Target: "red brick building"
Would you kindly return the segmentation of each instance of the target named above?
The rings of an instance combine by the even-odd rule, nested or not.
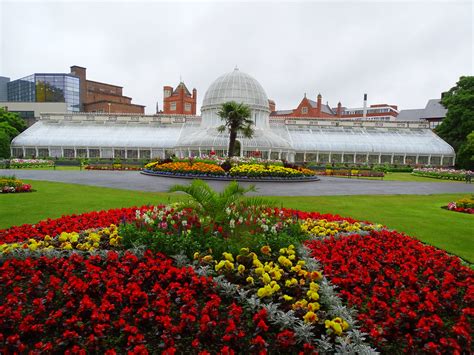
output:
[[[337,106],[332,108],[327,104],[323,104],[321,94],[318,94],[316,102],[307,98],[306,93],[296,109],[274,111],[275,104],[269,104],[271,112],[270,117],[277,117],[302,118],[331,118],[373,120],[378,120],[391,121],[395,120],[398,114],[398,108],[396,105],[380,104],[375,104],[368,107],[366,105],[366,100],[364,101],[365,105],[361,108],[346,108],[339,102]]]
[[[174,91],[172,86],[164,86],[163,91],[164,98],[163,99],[163,114],[177,114],[196,115],[197,90],[194,88],[191,94],[184,83],[181,81]]]
[[[286,117],[315,118],[331,118],[336,117],[337,113],[326,104],[322,104],[322,98],[321,94],[318,94],[317,101],[312,100],[307,98],[305,93],[304,97],[296,108],[291,110],[272,111],[270,115],[273,117],[283,116]]]
[[[132,98],[123,95],[121,86],[114,85],[90,80],[87,80],[86,75],[86,68],[78,66],[71,66],[71,74],[72,74],[80,78],[80,95],[81,111],[86,112],[120,113],[131,113],[144,114],[145,106],[142,105],[132,104]]]

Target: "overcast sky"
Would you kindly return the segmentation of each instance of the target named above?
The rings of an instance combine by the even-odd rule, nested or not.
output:
[[[88,79],[124,86],[124,94],[133,98],[133,103],[146,105],[146,113],[154,113],[156,102],[162,107],[163,85],[177,86],[181,77],[189,89],[197,88],[199,108],[206,90],[217,77],[238,67],[258,80],[279,109],[295,108],[305,93],[314,100],[319,92],[334,107],[339,100],[346,107],[361,107],[364,92],[368,93],[369,104],[380,103],[396,104],[401,109],[424,107],[428,99],[439,97],[441,92],[451,88],[461,75],[473,75],[474,68],[473,31],[474,13],[472,1],[400,2],[359,1],[225,2],[160,2],[156,1],[51,2],[42,1],[30,2],[0,0],[0,75],[16,79],[37,72],[68,72],[71,65],[86,66]]]

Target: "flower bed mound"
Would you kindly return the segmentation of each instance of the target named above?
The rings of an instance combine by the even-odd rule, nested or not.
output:
[[[87,258],[74,254],[66,258],[11,259],[0,265],[0,297],[3,301],[0,307],[0,349],[7,353],[24,352],[28,350],[39,352],[97,352],[110,354],[128,352],[144,354],[149,353],[202,352],[225,353],[279,349],[288,352],[295,352],[293,332],[268,325],[265,310],[253,315],[233,302],[218,295],[213,279],[197,275],[191,268],[173,266],[171,259],[148,252],[140,258],[128,252],[121,257],[110,251],[106,256],[92,256]]]
[[[26,184],[22,181],[18,179],[13,176],[0,176],[0,193],[12,193],[29,192],[33,192],[32,188],[30,184]]]
[[[404,352],[413,353],[427,352],[432,353],[468,353],[472,345],[472,324],[474,313],[474,279],[472,270],[460,264],[460,260],[436,248],[425,245],[396,231],[373,231],[368,235],[352,235],[344,237],[310,241],[306,243],[312,252],[312,256],[321,261],[324,272],[339,289],[340,295],[351,305],[355,306],[359,313],[358,318],[361,322],[362,330],[369,333],[378,349],[386,353],[392,353],[401,348]]]

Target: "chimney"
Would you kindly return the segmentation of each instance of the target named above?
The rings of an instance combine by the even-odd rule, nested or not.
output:
[[[364,96],[363,107],[363,117],[364,121],[366,119],[367,111],[367,95],[365,92]]]
[[[342,117],[342,106],[341,102],[338,102],[337,109],[337,117],[340,118]]]
[[[270,112],[272,112],[276,111],[276,105],[274,100],[269,99],[268,101],[269,103],[269,108]]]
[[[319,93],[317,97],[317,108],[316,108],[317,110],[316,115],[318,118],[321,117],[322,105],[322,97],[320,93]]]
[[[197,92],[196,88],[193,88],[193,92],[192,96],[193,100],[192,107],[192,115],[196,115],[197,98]]]

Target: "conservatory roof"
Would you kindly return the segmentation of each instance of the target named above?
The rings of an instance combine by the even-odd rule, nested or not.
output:
[[[108,123],[99,124],[82,122],[75,123],[73,122],[67,122],[55,123],[39,121],[15,138],[12,142],[12,146],[31,146],[48,147],[52,146],[65,147],[118,147],[171,148],[175,146],[183,128],[184,124],[176,125],[126,124]]]
[[[195,122],[182,123],[132,122],[93,122],[85,121],[75,122],[60,120],[55,122],[51,121],[39,121],[15,138],[12,143],[12,147],[101,147],[157,149],[194,149],[203,148],[228,149],[228,132],[219,133],[216,128],[202,128]],[[302,152],[314,152],[386,154],[437,155],[454,156],[454,149],[430,130],[425,128],[409,128],[362,126],[333,126],[289,125],[281,124],[270,124],[270,128],[263,129],[257,128],[252,138],[237,137],[244,148],[263,150],[278,150]]]
[[[398,154],[447,155],[451,156],[455,154],[452,147],[428,129],[387,128],[365,127],[335,127],[285,126],[279,125],[272,128],[273,131],[290,142],[295,151],[312,152],[320,151],[329,152],[349,152],[381,154]]]

